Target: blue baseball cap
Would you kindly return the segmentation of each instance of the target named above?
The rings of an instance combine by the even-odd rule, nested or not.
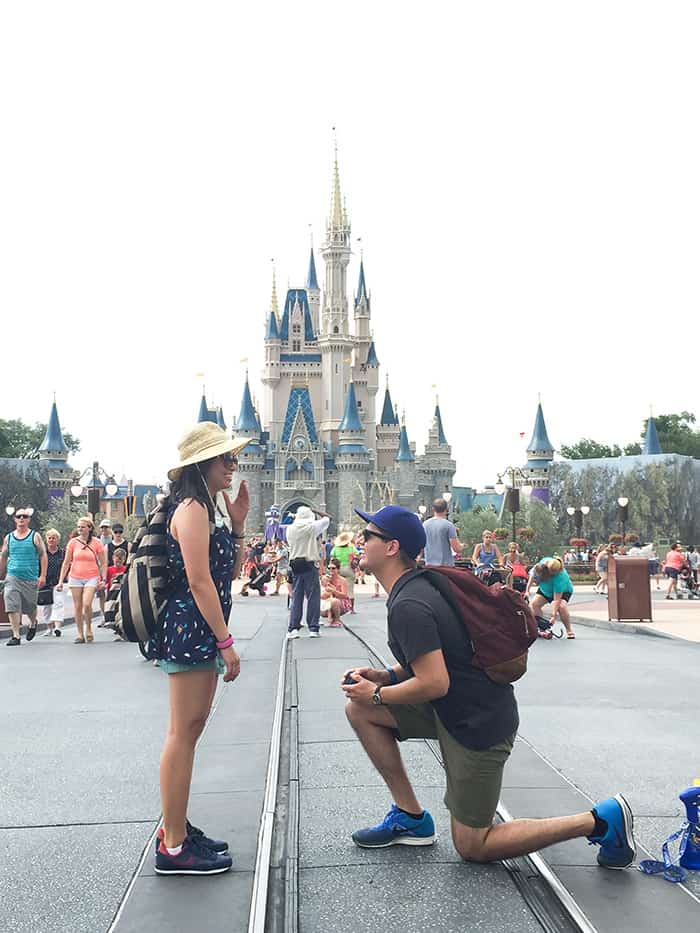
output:
[[[398,540],[403,551],[414,560],[426,544],[426,535],[421,521],[416,514],[400,506],[389,505],[372,514],[366,513],[358,509],[354,511],[365,520],[390,535],[392,539]]]

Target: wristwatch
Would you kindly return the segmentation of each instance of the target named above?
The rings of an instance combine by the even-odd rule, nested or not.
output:
[[[380,692],[382,688],[382,685],[376,685],[372,697],[373,704],[378,706],[383,704]]]

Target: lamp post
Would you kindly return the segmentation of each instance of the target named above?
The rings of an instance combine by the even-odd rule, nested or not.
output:
[[[516,478],[521,479],[528,479],[527,474],[519,468],[508,466],[503,474],[498,474],[498,479],[494,487],[497,494],[502,495],[506,492],[505,510],[511,512],[512,530],[512,540],[516,542],[516,518],[517,514],[520,510],[520,489],[516,487]],[[521,488],[525,496],[528,497],[532,491],[532,486],[528,483],[523,483]],[[502,477],[505,473],[509,473],[510,483],[509,487],[504,483]]]
[[[629,499],[626,497],[620,497],[617,499],[618,509],[618,518],[621,527],[622,545],[624,547],[625,539],[625,529],[628,517],[628,511]]]
[[[576,537],[581,539],[583,531],[583,522],[584,518],[590,511],[590,507],[586,506],[574,507],[570,506],[566,509],[568,516],[573,517]]]
[[[420,515],[421,521],[424,522],[426,518],[426,515],[427,509],[424,503],[421,503],[418,507],[418,511]]]
[[[71,487],[71,493],[75,499],[83,495],[85,487],[81,483],[82,479],[91,471],[91,480],[90,484],[87,488],[88,492],[88,510],[94,519],[99,510],[100,503],[99,482],[100,475],[106,477],[105,491],[109,497],[117,494],[119,488],[112,475],[108,475],[100,466],[98,461],[94,461],[91,467],[86,468],[80,476],[75,484]]]
[[[443,494],[444,499],[447,504],[447,517],[449,520],[450,505],[453,495],[447,488]]]

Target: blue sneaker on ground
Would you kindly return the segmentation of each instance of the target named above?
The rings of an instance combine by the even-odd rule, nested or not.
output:
[[[186,875],[200,875],[222,873],[228,871],[232,866],[232,860],[231,856],[219,853],[204,845],[195,837],[186,837],[182,845],[181,852],[177,855],[171,855],[166,848],[163,841],[159,841],[155,859],[155,871],[159,874]]]
[[[434,823],[428,811],[424,811],[421,819],[414,819],[400,809],[393,803],[391,808],[381,823],[376,826],[358,830],[352,834],[352,838],[357,846],[369,848],[389,847],[396,844],[418,846],[425,846],[433,844],[436,839]]]
[[[607,823],[607,830],[603,836],[588,836],[589,843],[600,845],[600,850],[597,855],[598,864],[604,867],[612,869],[623,869],[628,867],[633,863],[636,853],[636,847],[633,832],[633,814],[623,795],[619,794],[614,797],[603,800],[595,805],[593,812],[597,817]]]

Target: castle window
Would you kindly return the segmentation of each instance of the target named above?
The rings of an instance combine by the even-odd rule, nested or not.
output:
[[[338,374],[339,370],[338,364],[336,362],[335,367],[335,374]]]
[[[296,335],[300,335],[301,333],[301,325],[298,323],[294,323],[292,327],[292,333]]]
[[[301,341],[298,339],[294,339],[296,340],[292,340],[292,352],[299,352],[301,349]]]
[[[334,334],[338,334],[339,332],[339,327],[336,325],[335,324],[333,331]]]
[[[362,409],[362,402],[361,400],[357,400],[357,403],[358,409]]]

